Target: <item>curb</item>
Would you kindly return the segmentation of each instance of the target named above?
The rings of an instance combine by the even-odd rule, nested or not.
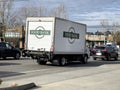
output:
[[[0,90],[25,90],[30,89],[34,87],[38,87],[33,83],[30,83],[28,84],[17,86],[12,87],[0,88]]]

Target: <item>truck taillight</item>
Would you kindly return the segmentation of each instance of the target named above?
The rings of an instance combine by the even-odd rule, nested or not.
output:
[[[53,52],[54,50],[54,45],[51,45],[50,52]]]

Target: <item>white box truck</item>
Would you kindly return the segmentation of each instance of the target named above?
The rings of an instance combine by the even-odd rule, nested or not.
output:
[[[79,23],[68,20],[55,17],[28,17],[26,21],[26,28],[25,43],[26,49],[29,55],[33,58],[37,59],[37,63],[40,64],[46,64],[48,61],[52,63],[52,64],[65,65],[70,62],[75,60],[80,61],[85,64],[86,63],[87,63],[88,56],[86,52],[86,42],[85,38],[86,30],[86,25],[84,24]]]

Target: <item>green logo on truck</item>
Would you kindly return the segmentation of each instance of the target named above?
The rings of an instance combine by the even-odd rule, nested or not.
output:
[[[72,44],[74,43],[75,39],[79,39],[80,35],[79,37],[79,33],[75,33],[75,30],[72,26],[67,33],[65,30],[63,33],[63,37],[66,38],[68,38],[69,43]]]
[[[44,27],[40,26],[38,27],[34,30],[30,30],[30,34],[33,35],[34,35],[39,39],[43,38],[45,35],[50,35],[50,30],[45,30]]]

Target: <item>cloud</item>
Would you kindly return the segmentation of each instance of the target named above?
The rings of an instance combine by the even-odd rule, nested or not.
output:
[[[44,8],[52,8],[57,6],[62,3],[63,4],[64,4],[67,10],[67,12],[69,15],[69,19],[75,21],[82,22],[88,25],[88,26],[93,25],[99,25],[99,22],[104,19],[113,20],[115,20],[120,21],[120,0],[27,0],[29,1],[25,0],[26,4],[28,4],[28,2],[32,4],[33,5],[33,2],[37,4],[34,4],[35,5],[41,5],[46,7]]]
[[[119,19],[120,17],[120,12],[119,11],[113,12],[105,11],[101,11],[103,12],[93,12],[80,14],[75,14],[71,16],[74,17],[80,17],[82,21],[83,20],[87,20],[90,21],[90,20],[94,21],[97,20],[110,19]]]
[[[69,8],[70,12],[70,19],[73,20],[77,21],[82,22],[88,25],[88,26],[93,25],[99,25],[100,21],[104,19],[107,19],[111,21],[120,21],[120,1],[118,0],[78,0],[75,5],[72,6],[72,8]]]

